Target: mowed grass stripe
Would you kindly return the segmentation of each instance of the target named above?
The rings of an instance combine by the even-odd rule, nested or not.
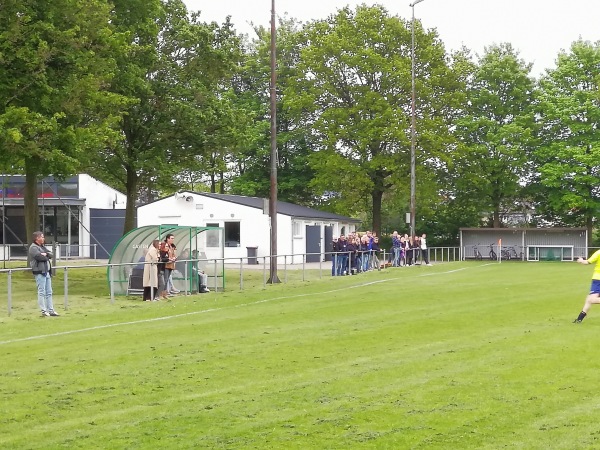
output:
[[[230,294],[222,301],[244,306],[127,327],[104,329],[42,341],[21,342],[2,347],[8,352],[2,389],[10,400],[3,406],[5,419],[0,443],[25,448],[73,447],[182,448],[492,448],[519,443],[527,448],[560,448],[594,422],[585,415],[566,423],[567,411],[577,410],[585,383],[585,361],[596,348],[579,344],[598,326],[591,318],[580,328],[568,323],[579,307],[586,287],[589,275],[566,264],[503,264],[490,267],[467,265],[467,270],[424,277],[420,267],[328,281],[327,286],[350,286],[360,279],[385,282],[320,295],[318,283],[303,283],[299,289],[309,296],[264,302],[272,292]],[[586,388],[583,394],[596,401],[592,386]],[[60,435],[47,435],[48,427],[61,429]],[[591,442],[593,434],[586,432],[582,442]],[[152,310],[167,312],[168,303]],[[49,416],[48,423],[35,418]]]

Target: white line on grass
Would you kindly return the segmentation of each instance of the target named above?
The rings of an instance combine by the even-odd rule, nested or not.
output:
[[[274,301],[313,296],[317,294],[329,294],[373,285],[401,279],[399,278],[389,278],[389,279],[366,282],[357,285],[325,291],[319,293],[301,294],[290,296],[278,297],[260,300],[253,302],[236,305],[191,312],[162,317],[102,325],[80,329],[27,337],[3,341],[0,341],[0,345],[4,345],[9,344],[27,341],[74,334],[111,328],[113,327],[133,325],[177,318],[200,314],[202,314],[234,308],[244,307]],[[435,275],[441,275],[453,273],[469,269],[467,268],[462,268],[441,272],[428,273],[416,275],[419,277],[423,277]],[[476,266],[479,267],[485,266],[490,264]]]

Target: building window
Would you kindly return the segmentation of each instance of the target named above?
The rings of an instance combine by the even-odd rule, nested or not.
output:
[[[303,237],[302,234],[302,222],[296,221],[294,221],[293,224],[293,237],[297,239],[301,239]]]
[[[225,243],[225,247],[238,247],[241,245],[240,238],[240,222],[225,222],[224,225]]]
[[[206,247],[217,248],[220,246],[219,239],[219,230],[215,229],[213,230],[207,230],[206,233]],[[207,223],[206,226],[209,227],[213,227],[217,228],[219,227],[219,223]]]

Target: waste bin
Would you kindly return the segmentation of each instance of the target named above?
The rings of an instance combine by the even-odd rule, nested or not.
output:
[[[258,247],[254,247],[247,247],[248,264],[258,264],[257,255],[257,251]]]

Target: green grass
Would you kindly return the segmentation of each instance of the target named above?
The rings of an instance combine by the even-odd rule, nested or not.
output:
[[[568,263],[519,263],[485,264],[470,262],[372,272],[355,277],[313,278],[309,281],[175,299],[169,302],[145,303],[133,298],[119,298],[111,305],[101,269],[70,270],[69,309],[59,318],[38,318],[31,275],[13,275],[16,290],[12,315],[0,314],[1,389],[0,418],[0,447],[36,449],[63,448],[108,448],[337,449],[360,448],[387,449],[549,449],[600,448],[600,427],[596,418],[600,405],[597,385],[600,308],[581,324],[571,324],[581,307],[591,279],[591,269]],[[0,292],[6,292],[5,275],[0,278]]]

